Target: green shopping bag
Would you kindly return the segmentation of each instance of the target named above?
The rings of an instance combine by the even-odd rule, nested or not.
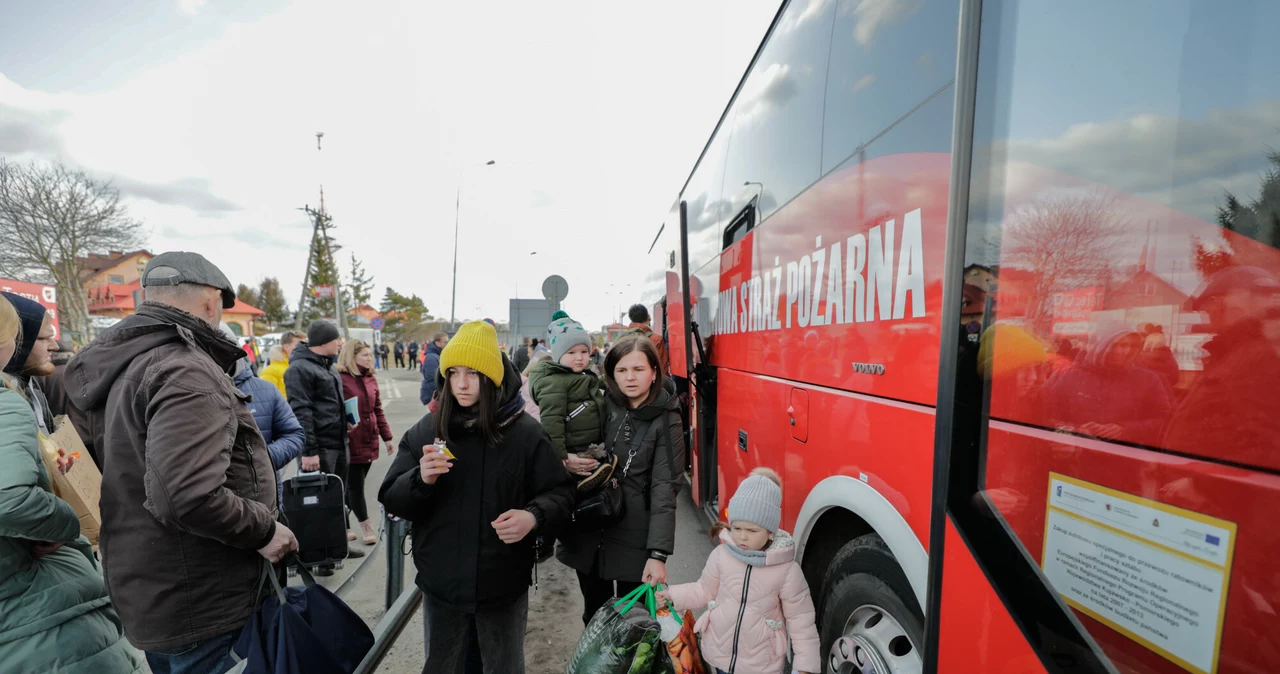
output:
[[[656,602],[653,588],[646,583],[611,604],[607,604],[598,610],[586,628],[566,669],[566,674],[667,674],[674,672],[658,629],[648,629],[624,618],[643,599],[650,618],[656,618]]]

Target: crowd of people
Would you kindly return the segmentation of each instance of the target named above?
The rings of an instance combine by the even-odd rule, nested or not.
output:
[[[730,635],[743,619],[792,636],[800,671],[817,671],[812,602],[794,565],[791,538],[779,528],[782,495],[775,475],[749,479],[728,506],[732,524],[698,585],[667,588],[667,560],[675,551],[676,507],[686,461],[681,410],[661,335],[654,334],[643,306],[633,307],[631,331],[601,351],[581,324],[559,313],[545,335],[510,353],[499,344],[493,322],[465,323],[454,336],[441,332],[424,344],[346,342],[332,322],[318,319],[303,333],[286,333],[258,377],[221,315],[235,303],[234,287],[219,269],[197,253],[170,252],[152,258],[140,277],[146,302],[56,368],[51,317],[35,302],[7,294],[0,304],[0,362],[5,363],[0,402],[0,659],[13,671],[199,673],[224,671],[232,665],[231,648],[261,601],[263,558],[283,577],[283,560],[301,545],[283,513],[283,471],[289,465],[338,476],[345,486],[348,556],[361,556],[379,535],[364,497],[370,465],[382,455],[394,457],[377,492],[387,512],[411,521],[417,581],[424,593],[426,672],[524,672],[524,629],[534,567],[552,556],[575,571],[584,603],[583,624],[614,597],[649,583],[682,607],[708,607],[706,659],[721,671],[777,671],[786,657],[786,637],[741,647]],[[55,496],[41,448],[61,423],[71,423],[102,475],[100,548],[91,546],[71,505]],[[375,374],[389,353],[422,372],[423,417],[394,444]],[[749,596],[725,580],[754,566],[768,567],[769,582],[751,585]],[[58,450],[56,471],[74,471],[77,457]]]

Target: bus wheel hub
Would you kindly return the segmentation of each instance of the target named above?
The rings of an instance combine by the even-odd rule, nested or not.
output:
[[[918,674],[923,668],[918,652],[907,637],[905,631],[896,619],[879,607],[867,605],[856,609],[846,623],[843,635],[832,645],[828,658],[829,671],[835,674]]]

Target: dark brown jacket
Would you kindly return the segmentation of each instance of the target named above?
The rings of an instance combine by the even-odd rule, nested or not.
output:
[[[196,317],[163,304],[145,303],[138,311],[102,334],[68,365],[65,382],[81,437],[95,448],[103,469],[101,550],[107,589],[121,617],[128,640],[142,650],[170,649],[240,629],[254,609],[263,558],[255,552],[270,541],[277,517],[275,476],[266,445],[245,402],[248,397],[238,391],[227,373],[244,352]]]

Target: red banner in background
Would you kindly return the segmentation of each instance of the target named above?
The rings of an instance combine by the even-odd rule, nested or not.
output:
[[[57,304],[56,287],[49,285],[30,283],[0,278],[0,291],[9,292],[36,301],[46,308],[50,315],[55,334],[55,339],[61,339],[61,333]]]

